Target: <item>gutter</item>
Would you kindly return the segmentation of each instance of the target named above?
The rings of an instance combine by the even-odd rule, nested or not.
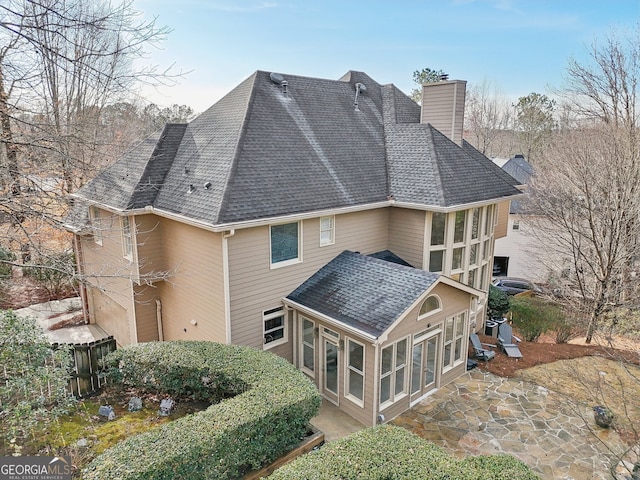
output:
[[[110,212],[125,216],[152,214],[217,233],[222,233],[233,230],[290,222],[325,216],[357,212],[386,207],[400,207],[416,210],[448,213],[463,209],[478,207],[498,203],[503,201],[524,198],[527,193],[522,193],[513,195],[464,204],[459,204],[447,207],[442,207],[408,202],[398,201],[391,197],[384,201],[338,208],[319,210],[294,214],[283,215],[245,221],[216,224],[191,218],[185,215],[156,208],[152,206],[135,209],[123,209],[110,206],[106,204],[95,202],[79,197],[88,204],[98,206]],[[78,229],[71,226],[66,229],[78,234]]]
[[[287,298],[283,298],[282,301],[285,305],[293,308],[305,314],[316,317],[335,325],[342,329],[367,339],[375,344],[378,338],[374,336],[337,320],[331,317],[321,313],[313,309],[304,306]]]

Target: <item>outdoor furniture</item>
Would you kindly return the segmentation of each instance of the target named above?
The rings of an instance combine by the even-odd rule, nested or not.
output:
[[[471,343],[474,351],[474,356],[479,359],[486,361],[490,360],[495,357],[495,352],[484,348],[482,343],[481,343],[480,339],[476,333],[471,333],[470,336]]]
[[[522,358],[522,354],[517,345],[518,344],[513,343],[515,339],[519,343],[520,339],[514,336],[511,325],[505,322],[499,326],[498,333],[498,344],[504,353],[508,356],[514,358]]]

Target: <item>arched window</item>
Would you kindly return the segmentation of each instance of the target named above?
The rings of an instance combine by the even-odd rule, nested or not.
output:
[[[438,312],[442,310],[441,301],[437,295],[429,295],[423,303],[420,309],[419,318],[431,315]]]

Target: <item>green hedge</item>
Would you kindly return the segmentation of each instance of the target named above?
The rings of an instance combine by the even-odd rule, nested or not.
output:
[[[320,449],[312,452],[277,470],[270,476],[268,480],[339,480],[380,480],[384,479],[431,480],[439,479],[474,480],[531,480],[539,478],[524,464],[513,457],[504,455],[470,457],[460,460],[447,453],[441,448],[400,427],[385,425],[360,431],[347,437],[325,445]]]
[[[295,446],[305,434],[310,419],[318,413],[320,397],[315,386],[291,364],[276,355],[246,347],[203,342],[153,342],[123,348],[110,354],[106,361],[112,368],[113,376],[124,384],[172,395],[188,395],[214,403],[204,411],[184,417],[143,434],[131,437],[107,450],[93,461],[84,472],[85,479],[219,479],[236,478],[247,472],[275,459]]]

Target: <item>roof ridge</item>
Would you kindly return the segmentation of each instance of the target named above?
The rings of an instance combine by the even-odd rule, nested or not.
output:
[[[227,179],[224,183],[224,190],[217,213],[218,220],[224,218],[224,213],[228,205],[231,186],[238,168],[238,162],[242,144],[247,132],[247,126],[251,117],[252,107],[255,100],[256,92],[256,81],[259,74],[270,75],[267,72],[257,70],[251,77],[251,86],[249,98],[245,105],[245,110],[239,136],[234,146],[234,153]]]
[[[430,150],[433,157],[434,179],[437,187],[436,191],[438,192],[440,199],[440,203],[446,205],[446,195],[444,187],[442,183],[441,178],[440,159],[438,154],[438,150],[435,146],[434,130],[438,130],[429,123],[426,123],[428,133],[430,141],[428,142],[427,147]]]
[[[163,183],[172,165],[181,142],[187,128],[188,124],[184,123],[166,123],[164,128],[150,156],[146,162],[145,166],[132,192],[128,202],[127,208],[139,208],[147,205],[137,205],[136,197],[144,197],[137,201],[141,200],[148,205],[153,205]],[[169,140],[172,144],[167,144]]]

